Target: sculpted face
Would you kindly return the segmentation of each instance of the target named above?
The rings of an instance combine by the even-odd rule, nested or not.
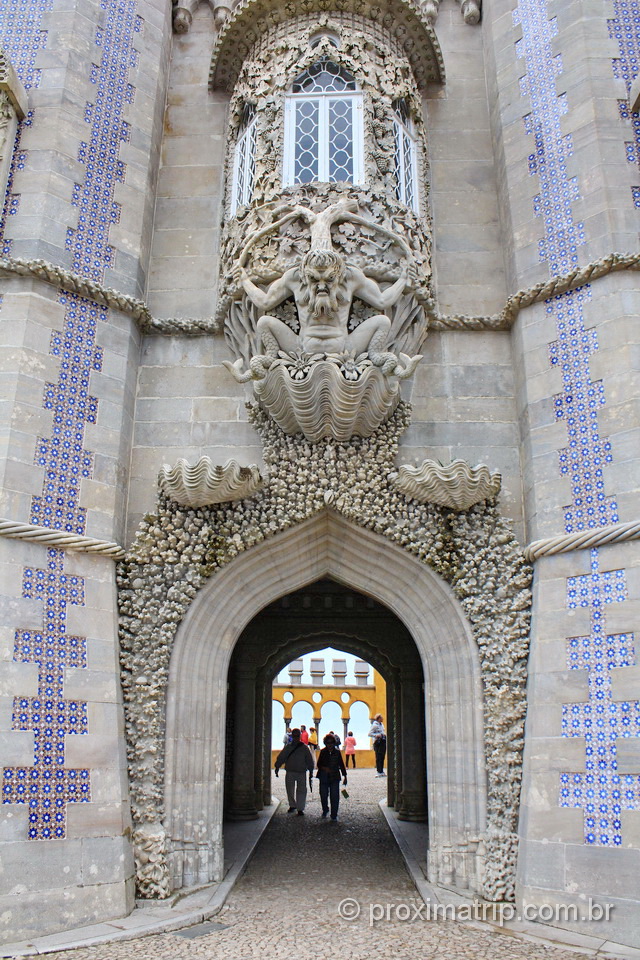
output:
[[[344,276],[344,266],[340,257],[330,253],[319,252],[309,254],[302,264],[302,273],[307,288],[308,304],[311,317],[316,318],[331,317],[335,319],[341,300],[339,293]]]

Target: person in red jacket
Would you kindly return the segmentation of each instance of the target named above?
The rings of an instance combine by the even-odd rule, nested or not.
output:
[[[341,753],[337,748],[335,738],[331,733],[324,738],[324,747],[318,756],[316,776],[319,780],[319,789],[322,808],[322,817],[325,818],[329,812],[329,802],[332,822],[337,820],[340,795],[340,780],[342,775],[344,785],[347,785],[347,773]]]
[[[309,745],[309,734],[307,730],[305,725],[300,725],[300,739],[305,745]]]

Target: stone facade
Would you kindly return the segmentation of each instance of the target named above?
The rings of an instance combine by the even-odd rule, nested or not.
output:
[[[273,605],[321,580],[369,598],[398,623],[398,647],[367,644],[354,622],[346,649],[368,657],[388,682],[388,714],[397,726],[390,800],[401,815],[427,795],[430,880],[490,898],[550,905],[594,900],[614,904],[606,938],[637,945],[640,862],[640,721],[635,627],[639,606],[638,232],[640,124],[632,91],[640,48],[640,12],[634,0],[482,0],[387,0],[383,3],[173,3],[163,0],[6,0],[0,12],[0,183],[6,198],[2,214],[0,268],[3,390],[0,723],[2,766],[0,932],[6,942],[128,914],[138,893],[150,898],[221,877],[226,731],[233,722],[264,730],[264,687],[275,662],[256,649],[250,673],[237,672],[232,657]],[[352,77],[362,105],[362,182],[282,185],[286,102],[293,81],[323,56]],[[313,225],[335,203],[343,212],[319,240],[337,269],[333,293],[348,305],[348,335],[374,320],[358,357],[328,350],[309,360],[304,343],[283,338],[305,336],[301,265],[319,237]],[[234,165],[248,105],[257,116],[254,191],[248,204],[234,202]],[[403,111],[415,136],[417,203],[396,190],[394,123]],[[269,795],[259,748],[246,787],[254,804]],[[406,717],[424,712],[423,754],[410,752]],[[291,627],[282,663],[313,647],[311,635]],[[265,290],[283,282],[288,297],[262,310]],[[281,414],[283,390],[297,420]]]

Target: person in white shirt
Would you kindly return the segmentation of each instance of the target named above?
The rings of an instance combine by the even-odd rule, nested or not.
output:
[[[373,746],[376,762],[377,777],[384,777],[384,762],[386,754],[386,734],[383,722],[383,718],[381,714],[377,714],[373,719],[371,728],[368,735],[373,738]]]

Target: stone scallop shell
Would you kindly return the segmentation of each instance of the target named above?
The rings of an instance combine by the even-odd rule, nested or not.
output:
[[[484,500],[495,497],[501,489],[501,476],[498,472],[491,473],[485,465],[470,467],[464,460],[458,459],[445,466],[433,460],[426,460],[419,466],[415,467],[407,465],[400,466],[397,473],[390,476],[395,487],[407,496],[420,502],[430,502],[459,512],[464,511]]]
[[[368,365],[358,371],[358,379],[347,380],[336,363],[328,360],[320,360],[312,363],[302,379],[294,379],[283,364],[274,363],[264,380],[254,382],[254,391],[261,404],[285,433],[291,435],[302,433],[308,441],[315,442],[328,436],[343,443],[355,435],[368,437],[393,413],[400,399],[398,378],[385,376],[378,368]]]
[[[257,465],[241,466],[234,460],[227,461],[223,466],[215,465],[209,457],[203,456],[193,466],[181,457],[172,468],[165,464],[160,471],[158,478],[159,487],[167,496],[184,506],[194,508],[220,503],[245,499],[252,496],[264,483]]]

